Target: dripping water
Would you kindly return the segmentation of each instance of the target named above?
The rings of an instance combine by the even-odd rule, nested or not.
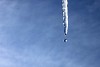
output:
[[[62,4],[63,16],[63,20],[64,32],[65,37],[64,42],[67,42],[67,38],[68,28],[68,1],[66,0],[62,0]]]

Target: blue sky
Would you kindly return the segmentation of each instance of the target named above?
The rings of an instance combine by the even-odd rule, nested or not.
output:
[[[100,45],[99,39],[100,41],[100,28],[99,24],[100,25],[99,21],[100,21],[99,17],[100,17],[99,13],[100,11],[100,4],[99,6],[100,1],[98,0],[69,0],[69,25],[68,38],[67,36],[68,42],[66,43],[63,42],[64,36],[63,26],[62,15],[62,11],[61,0],[1,0],[0,3],[0,67],[98,67],[100,66],[99,61],[100,63],[100,53],[99,55],[100,49]]]

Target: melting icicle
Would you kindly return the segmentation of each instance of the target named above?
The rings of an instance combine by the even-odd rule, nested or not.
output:
[[[68,31],[68,8],[67,4],[68,6],[68,1],[66,0],[62,0],[62,4],[63,16],[63,21],[64,29],[64,33],[65,37],[64,42],[67,42],[67,39],[66,39]]]

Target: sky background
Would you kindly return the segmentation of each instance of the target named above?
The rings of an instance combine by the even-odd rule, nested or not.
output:
[[[68,6],[69,10],[69,29],[67,37],[68,42],[66,43],[63,42],[64,37],[64,33],[62,15],[62,4],[61,0],[0,0],[0,67],[100,67],[100,12],[100,0],[69,0]]]

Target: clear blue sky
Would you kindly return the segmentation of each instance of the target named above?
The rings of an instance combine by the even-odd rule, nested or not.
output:
[[[99,62],[100,62],[100,23],[100,13],[99,15],[100,9],[100,4],[99,6],[100,0],[69,0],[69,25],[68,38],[67,36],[68,42],[66,43],[63,42],[64,36],[63,26],[62,13],[62,5],[61,0],[1,0],[0,3],[0,67],[98,67],[100,66]]]

